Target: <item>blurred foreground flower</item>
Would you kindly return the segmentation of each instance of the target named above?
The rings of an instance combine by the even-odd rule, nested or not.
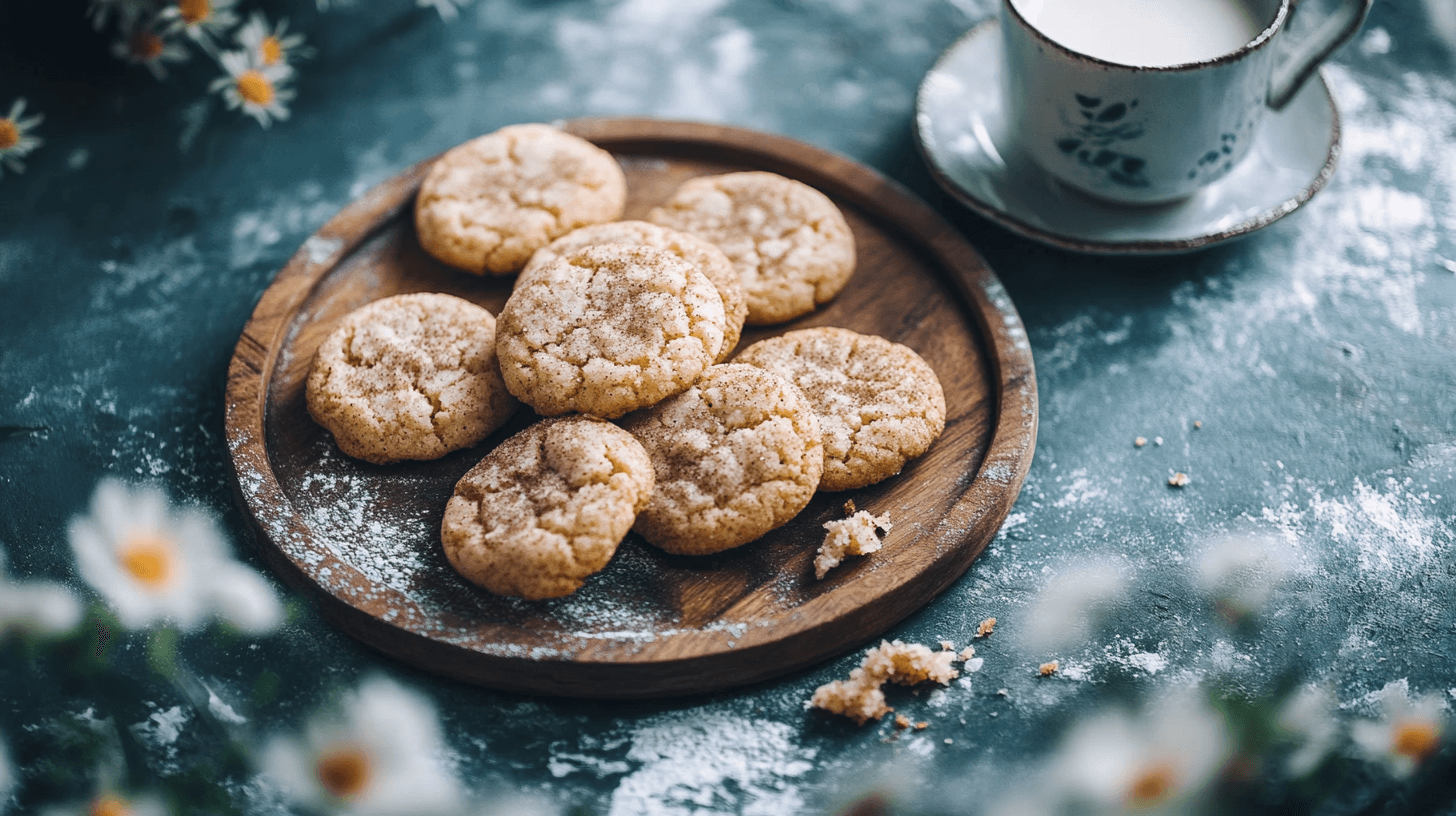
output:
[[[1394,681],[1385,685],[1379,694],[1384,716],[1381,721],[1361,720],[1352,725],[1351,735],[1356,745],[1373,761],[1381,763],[1397,778],[1409,777],[1427,759],[1438,750],[1445,728],[1444,703],[1438,694],[1427,694],[1414,701],[1409,699],[1405,681]]]
[[[96,31],[102,31],[114,11],[117,15],[121,26],[124,30],[130,30],[145,12],[150,11],[150,3],[146,0],[91,0],[86,13]]]
[[[184,63],[191,57],[182,45],[157,33],[148,25],[123,24],[122,37],[111,46],[113,55],[132,64],[141,65],[147,68],[157,80],[164,80],[167,75],[165,63]]]
[[[237,0],[175,0],[165,7],[157,17],[165,23],[164,34],[183,34],[198,43],[207,53],[215,53],[217,41],[221,39],[223,34],[238,22],[238,17],[232,10]]]
[[[153,795],[130,797],[110,791],[99,794],[88,800],[69,803],[65,805],[48,807],[40,811],[41,816],[166,816],[168,811],[161,799]]]
[[[293,90],[282,85],[294,75],[292,69],[285,64],[266,65],[256,61],[247,51],[224,52],[217,58],[228,74],[217,79],[210,86],[211,91],[221,93],[229,109],[241,107],[244,113],[255,118],[266,129],[274,119],[282,121],[290,117],[287,103],[296,95]]]
[[[1213,545],[1200,557],[1198,579],[1200,587],[1213,601],[1216,609],[1228,621],[1235,624],[1247,622],[1260,613],[1288,570],[1271,543],[1243,537],[1230,537]]]
[[[1291,695],[1279,709],[1275,723],[1280,732],[1295,746],[1285,761],[1285,767],[1291,777],[1300,778],[1314,771],[1335,746],[1339,738],[1340,728],[1335,716],[1336,698],[1331,690],[1321,686],[1308,686]]]
[[[275,738],[264,750],[262,768],[293,800],[315,809],[364,816],[422,816],[452,812],[462,804],[458,783],[442,763],[442,744],[435,710],[428,700],[390,680],[379,677],[366,680],[346,700],[341,713],[312,718],[300,738]]]
[[[285,65],[312,55],[313,51],[304,45],[305,39],[302,34],[287,34],[288,20],[282,19],[271,30],[263,13],[254,12],[245,24],[239,28],[236,34],[237,41],[255,64],[263,67]]]
[[[1138,718],[1120,712],[1089,717],[1075,724],[1050,762],[1050,783],[1057,798],[1067,803],[1076,803],[1102,813],[1179,811],[1207,792],[1207,788],[1230,755],[1230,738],[1222,716],[1189,691],[1181,691],[1154,701]]]
[[[131,488],[117,479],[104,478],[93,495],[89,515],[73,519],[68,532],[81,576],[103,596],[124,626],[135,629],[166,621],[184,631],[196,629],[214,614],[245,633],[260,634],[274,629],[283,621],[283,609],[271,585],[256,571],[234,560],[213,518],[199,509],[172,509],[162,491],[148,487]]]
[[[1080,646],[1088,637],[1097,619],[1125,593],[1126,579],[1111,567],[1097,565],[1065,571],[1051,579],[1039,594],[1036,603],[1025,624],[1025,636],[1028,646],[1035,652],[1053,652]]]
[[[63,585],[46,581],[11,582],[5,574],[5,556],[0,552],[0,640],[12,632],[44,636],[64,634],[75,628],[82,618],[82,606],[73,592]]]
[[[22,173],[25,165],[21,160],[44,142],[30,132],[45,119],[41,113],[22,118],[26,105],[26,100],[22,97],[15,100],[6,116],[0,118],[0,176],[3,176],[3,169],[7,168],[16,173]]]

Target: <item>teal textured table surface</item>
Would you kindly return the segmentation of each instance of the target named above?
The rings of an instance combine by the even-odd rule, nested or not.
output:
[[[1041,245],[973,213],[937,185],[915,145],[915,92],[942,52],[998,8],[992,0],[628,0],[240,1],[207,5],[214,27],[189,23],[190,3],[100,0],[0,7],[0,785],[0,814],[121,806],[139,813],[1048,813],[1053,812],[1456,813],[1456,329],[1456,14],[1448,0],[1378,0],[1362,31],[1322,69],[1341,122],[1338,167],[1328,184],[1298,210],[1242,238],[1189,254],[1147,257],[1083,255]],[[267,569],[231,488],[223,399],[227,362],[263,290],[317,228],[371,188],[437,153],[506,124],[639,116],[724,124],[790,137],[863,163],[907,187],[948,220],[990,264],[1024,322],[1036,369],[1040,414],[1035,459],[1012,513],[970,571],[885,638],[973,652],[948,683],[885,687],[892,714],[863,725],[807,707],[816,687],[849,676],[874,642],[782,679],[709,695],[650,701],[589,701],[495,692],[412,669],[344,635]],[[288,68],[230,62],[253,12],[262,13]],[[155,518],[161,541],[136,543],[121,565],[96,564],[124,521]],[[246,69],[270,83],[273,99],[247,102]],[[123,582],[187,585],[164,602]],[[195,553],[167,573],[169,545]],[[166,33],[152,52],[137,32]]]

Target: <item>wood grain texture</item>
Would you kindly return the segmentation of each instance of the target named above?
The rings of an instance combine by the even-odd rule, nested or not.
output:
[[[858,268],[843,293],[821,310],[782,326],[748,328],[741,345],[792,329],[828,325],[879,335],[915,348],[942,379],[948,408],[947,430],[928,452],[885,483],[843,493],[822,493],[791,523],[742,548],[707,557],[669,556],[629,534],[610,565],[569,598],[536,603],[493,597],[455,575],[439,545],[439,524],[455,483],[488,449],[535,419],[527,409],[480,446],[429,462],[377,466],[345,458],[305,411],[304,384],[314,351],[339,318],[367,302],[405,291],[447,292],[500,312],[513,280],[477,278],[445,267],[422,251],[414,234],[411,206],[428,161],[392,178],[347,207],[309,239],[263,294],[234,351],[226,392],[226,424],[237,493],[267,562],[347,633],[409,664],[489,687],[538,694],[627,698],[692,694],[756,682],[802,668],[865,643],[936,596],[970,567],[1007,515],[1031,463],[1038,419],[1032,359],[1021,322],[999,282],[970,245],[924,203],[862,165],[801,143],[744,129],[654,120],[572,120],[565,127],[617,155],[630,186],[626,218],[640,217],[689,177],[758,168],[797,178],[827,193],[845,213],[857,242]],[[896,523],[879,554],[849,560],[818,582],[811,564],[827,520],[839,518],[846,498]]]

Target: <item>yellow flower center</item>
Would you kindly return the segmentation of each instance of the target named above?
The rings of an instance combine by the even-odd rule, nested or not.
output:
[[[163,39],[150,31],[140,30],[132,35],[128,42],[128,48],[132,57],[140,61],[150,61],[159,57],[164,49]]]
[[[1168,762],[1155,764],[1143,769],[1133,779],[1127,790],[1128,804],[1134,808],[1152,806],[1164,799],[1174,789],[1176,782],[1176,772]]]
[[[92,801],[87,812],[89,816],[129,816],[133,812],[125,800],[113,794],[105,794]]]
[[[208,18],[211,14],[211,6],[209,0],[178,0],[177,5],[181,19],[189,25],[198,23]]]
[[[1434,724],[1426,721],[1407,721],[1401,723],[1395,728],[1392,748],[1394,752],[1419,762],[1424,760],[1436,751],[1439,743],[1439,734]]]
[[[18,128],[12,120],[5,118],[0,118],[0,150],[6,150],[11,148],[18,144],[20,137],[20,133]]]
[[[371,768],[369,756],[362,750],[354,747],[343,747],[325,754],[318,759],[315,769],[317,777],[324,788],[336,798],[348,799],[358,795],[367,787],[371,776]]]
[[[249,69],[237,77],[236,84],[238,93],[246,101],[258,105],[267,105],[274,99],[274,89],[272,83],[257,70]]]
[[[149,589],[160,589],[169,583],[173,574],[173,546],[171,542],[161,537],[150,535],[143,535],[130,538],[119,552],[120,563],[127,572]]]
[[[282,60],[283,53],[281,44],[277,38],[271,35],[264,38],[259,47],[260,53],[262,60],[265,65],[274,65],[279,64]]]

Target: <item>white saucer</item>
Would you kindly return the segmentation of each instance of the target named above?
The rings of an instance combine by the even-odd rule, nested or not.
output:
[[[1056,182],[1010,144],[1000,101],[1002,37],[995,19],[976,26],[946,51],[922,81],[917,98],[916,132],[921,151],[939,185],[967,206],[1020,235],[1066,249],[1097,254],[1161,254],[1191,251],[1249,234],[1296,210],[1328,182],[1338,160],[1340,131],[1338,113],[1323,77],[1315,75],[1282,111],[1268,111],[1248,156],[1231,173],[1186,200],[1159,206],[1122,206],[1093,199]]]

